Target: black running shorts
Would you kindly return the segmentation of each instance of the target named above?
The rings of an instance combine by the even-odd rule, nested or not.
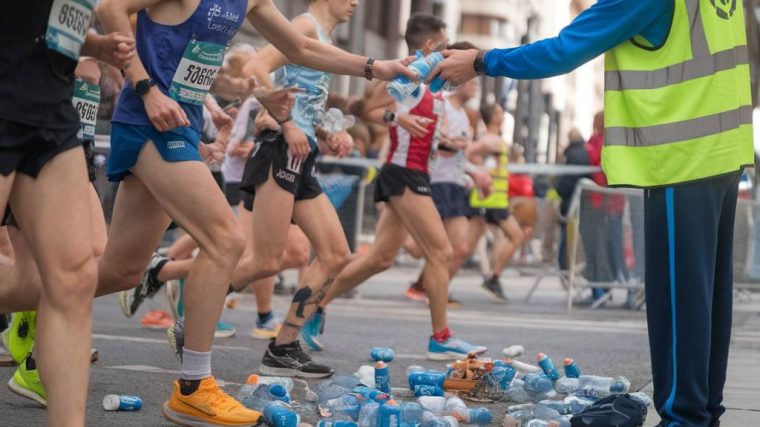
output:
[[[82,142],[77,138],[78,126],[63,130],[56,130],[27,125],[0,118],[0,174],[7,176],[14,172],[19,172],[31,177],[36,178],[44,165],[59,154],[71,149],[81,146]]]
[[[407,187],[416,194],[427,196],[431,196],[430,179],[428,174],[424,172],[403,167],[390,163],[386,163],[381,169],[376,179],[375,185],[374,198],[375,203],[382,202],[388,202],[392,196],[401,196]]]
[[[299,161],[290,155],[287,143],[280,132],[266,131],[257,136],[256,143],[246,164],[240,189],[254,196],[245,200],[245,208],[252,211],[257,187],[268,181],[271,175],[280,187],[295,196],[295,201],[314,199],[322,193],[322,189],[317,180],[315,161],[317,153],[315,151],[311,152],[305,161]]]

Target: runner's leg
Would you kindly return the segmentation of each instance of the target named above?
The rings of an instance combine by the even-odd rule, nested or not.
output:
[[[49,420],[55,420],[56,425],[83,426],[89,373],[92,300],[97,280],[97,270],[92,248],[92,234],[85,160],[82,149],[71,149],[60,154],[47,163],[36,179],[25,175],[17,175],[11,198],[17,222],[27,238],[31,253],[39,263],[44,289],[39,299],[37,343],[39,372],[46,389]],[[53,242],[66,242],[59,245]]]

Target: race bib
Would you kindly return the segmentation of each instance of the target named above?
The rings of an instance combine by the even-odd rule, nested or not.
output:
[[[90,26],[91,16],[97,0],[54,0],[49,17],[46,35],[46,42],[49,49],[56,51],[75,60],[79,58],[80,52],[85,40],[87,32]]]
[[[99,86],[90,84],[77,78],[73,97],[72,101],[80,116],[81,128],[82,134],[81,139],[86,140],[90,140],[94,139],[95,133],[95,127],[97,120],[97,114],[100,101],[100,90]]]
[[[177,101],[201,106],[223,62],[225,45],[191,40],[188,44],[170,86],[169,91],[170,96]]]

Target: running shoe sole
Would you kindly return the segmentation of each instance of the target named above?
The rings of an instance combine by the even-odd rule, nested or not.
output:
[[[217,338],[230,338],[236,335],[236,330],[232,329],[234,330],[228,330],[218,331],[220,330],[215,331],[214,337]]]
[[[166,420],[178,425],[188,427],[216,427],[221,426],[244,427],[253,427],[259,423],[251,424],[248,423],[244,424],[234,424],[226,423],[222,424],[218,423],[210,423],[188,415],[177,413],[169,408],[168,402],[163,403],[162,411]]]
[[[493,301],[498,303],[505,304],[509,302],[509,299],[505,297],[500,296],[489,288],[482,284],[482,288]]]
[[[181,354],[178,348],[178,346],[174,330],[175,327],[170,327],[172,328],[167,329],[167,339],[170,350],[181,360],[182,360]]]
[[[130,308],[131,305],[129,301],[129,294],[135,290],[130,290],[128,291],[123,291],[119,292],[119,298],[120,306],[125,317],[130,318],[132,317],[132,314]]]
[[[32,391],[21,386],[15,382],[13,377],[6,383],[10,391],[22,397],[32,400],[45,407],[47,406],[46,400],[37,394]]]
[[[262,340],[269,340],[272,338],[276,338],[276,334],[270,334],[260,333],[258,329],[254,329],[251,333],[250,336],[255,339]]]
[[[274,376],[291,377],[313,379],[330,377],[334,373],[306,373],[295,369],[289,368],[279,368],[271,367],[261,364],[259,370],[262,374],[270,376]]]

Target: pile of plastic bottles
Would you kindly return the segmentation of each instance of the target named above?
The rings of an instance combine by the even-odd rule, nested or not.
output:
[[[290,394],[294,384],[292,379],[277,377],[260,377],[256,375],[251,375],[238,394],[237,399],[247,407],[263,413],[264,418],[267,424],[273,427],[297,427],[300,422],[300,417],[293,409],[290,404],[291,401]]]

